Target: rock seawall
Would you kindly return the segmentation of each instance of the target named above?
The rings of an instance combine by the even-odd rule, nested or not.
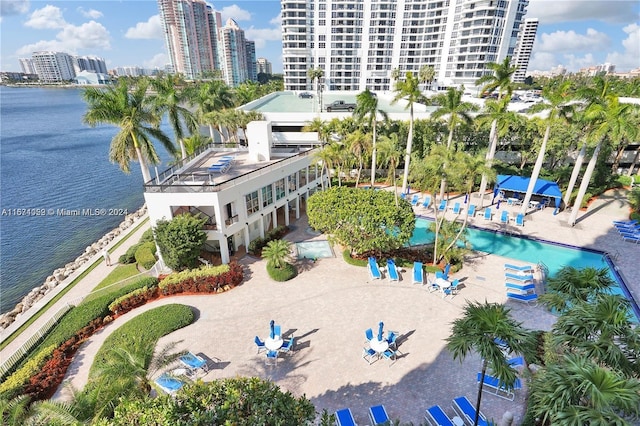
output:
[[[10,311],[4,314],[0,315],[0,329],[5,329],[15,321],[18,316],[28,311],[35,303],[60,284],[67,278],[110,244],[112,240],[137,223],[138,219],[146,214],[147,210],[146,205],[133,213],[125,216],[125,218],[118,226],[107,233],[97,241],[86,247],[83,253],[74,260],[68,263],[63,267],[54,270],[52,274],[46,278],[43,284],[33,289]]]

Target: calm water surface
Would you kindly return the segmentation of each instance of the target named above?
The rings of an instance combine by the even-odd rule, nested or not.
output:
[[[108,160],[109,145],[117,129],[111,126],[90,128],[81,122],[87,106],[81,98],[81,89],[43,88],[10,88],[2,86],[0,90],[0,210],[4,213],[0,217],[0,312],[11,310],[20,299],[33,288],[42,284],[46,277],[84,252],[85,248],[120,223],[125,216],[66,216],[58,214],[58,210],[95,209],[121,209],[132,213],[143,205],[142,177],[138,163],[131,163],[131,174],[127,175]],[[44,209],[45,215],[17,215],[22,209]],[[165,125],[164,130],[171,135]]]

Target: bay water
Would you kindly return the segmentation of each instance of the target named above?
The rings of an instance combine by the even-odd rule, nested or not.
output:
[[[85,248],[119,225],[127,213],[132,213],[143,205],[143,182],[138,162],[131,162],[131,174],[124,174],[117,164],[112,164],[108,158],[110,142],[119,129],[107,125],[91,128],[81,122],[87,106],[81,97],[82,88],[18,88],[1,86],[0,94],[0,314],[9,311],[33,288],[42,285],[47,276],[84,252]],[[162,125],[163,130],[171,137],[171,132],[167,125]],[[169,156],[158,147],[163,159]]]

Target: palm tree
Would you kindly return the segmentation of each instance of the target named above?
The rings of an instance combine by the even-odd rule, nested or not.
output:
[[[469,124],[473,121],[470,112],[475,111],[479,108],[471,103],[462,101],[463,91],[453,88],[449,88],[446,93],[435,96],[434,99],[440,107],[432,114],[432,119],[438,119],[448,114],[448,123],[449,133],[447,143],[447,149],[450,150],[451,148],[455,128],[462,122]],[[440,189],[440,198],[443,199],[446,186],[446,179],[443,178]]]
[[[280,239],[278,240],[273,240],[269,242],[262,252],[263,257],[274,267],[279,269],[285,266],[290,255],[291,243],[285,240]]]
[[[247,146],[249,142],[247,131],[249,123],[255,121],[264,121],[264,115],[258,111],[250,110],[252,111],[246,111],[239,109],[233,111],[235,112],[237,125],[242,130]]]
[[[316,82],[316,95],[318,99],[319,107],[319,111],[322,111],[322,100],[319,95],[320,91],[320,80],[324,75],[324,70],[319,67],[317,68],[309,68],[307,71],[307,75],[311,82],[312,87],[315,80]]]
[[[588,267],[579,269],[571,266],[565,266],[554,276],[549,278],[547,282],[547,290],[544,294],[540,296],[540,301],[551,309],[560,312],[564,311],[574,304],[591,300],[597,295],[607,291],[615,286],[615,283],[610,276],[607,268],[600,268]]]
[[[475,83],[476,86],[482,86],[482,92],[492,92],[497,89],[498,91],[498,100],[505,98],[507,100],[498,104],[503,106],[505,111],[513,90],[512,81],[512,76],[518,68],[510,65],[510,57],[506,57],[501,63],[489,63],[486,65],[489,70],[493,71],[493,74],[486,74],[479,78]],[[491,128],[489,149],[486,158],[490,167],[494,157],[497,143],[497,136],[495,133],[497,125],[497,117],[492,122]],[[487,183],[487,177],[483,176],[480,187],[480,193],[481,199],[480,208],[483,208],[484,194]]]
[[[637,106],[630,104],[621,104],[617,95],[608,94],[601,98],[597,98],[591,101],[585,111],[585,119],[593,123],[593,130],[592,135],[598,141],[591,158],[584,173],[575,203],[570,215],[569,222],[571,226],[575,225],[578,213],[589,184],[598,159],[599,152],[606,141],[612,141],[616,142],[622,139],[627,138],[633,141],[638,133],[638,129],[634,124],[633,115],[633,111]]]
[[[389,170],[388,173],[388,178],[391,177],[394,190],[396,208],[398,205],[398,195],[396,181],[396,170],[400,162],[402,156],[402,152],[399,145],[397,133],[392,133],[388,136],[384,135],[380,136],[380,141],[378,145],[378,151],[380,155],[380,162],[382,166],[388,166]]]
[[[183,160],[186,156],[186,152],[183,141],[186,136],[186,131],[192,134],[197,131],[197,121],[195,115],[183,105],[191,99],[189,91],[179,88],[185,84],[181,76],[176,74],[169,74],[151,80],[151,88],[156,92],[151,98],[160,115],[167,114],[168,119],[181,150],[181,157]]]
[[[377,144],[377,117],[379,112],[386,121],[388,115],[383,111],[378,109],[378,97],[367,89],[363,92],[359,93],[356,97],[356,107],[353,116],[358,120],[366,121],[368,125],[372,128],[372,146],[371,169],[371,188],[373,189],[375,182],[377,155],[376,142]]]
[[[193,90],[192,88],[190,97],[192,105],[197,106],[196,112],[196,116],[201,123],[208,124],[210,132],[210,138],[214,141],[213,124],[217,122],[206,118],[208,113],[234,107],[233,95],[230,88],[223,81],[217,80],[213,80],[198,84]],[[219,125],[218,128],[221,138],[224,138],[220,130]]]
[[[350,153],[354,155],[358,168],[358,172],[356,180],[356,187],[358,186],[360,177],[362,170],[365,156],[367,156],[371,148],[371,141],[369,133],[364,133],[360,130],[356,130],[356,131],[348,135],[346,139],[346,142],[349,148]]]
[[[119,132],[113,137],[110,148],[109,157],[112,162],[119,164],[124,173],[130,173],[130,162],[135,158],[140,164],[144,183],[151,180],[148,164],[160,164],[160,159],[151,140],[156,138],[172,154],[176,152],[175,147],[171,141],[159,127],[161,118],[155,110],[147,93],[149,84],[147,79],[140,79],[132,88],[123,80],[119,81],[117,85],[106,89],[91,87],[84,90],[82,94],[83,98],[88,105],[88,109],[83,118],[83,122],[92,127],[102,124],[111,124],[120,128]]]
[[[532,336],[530,332],[523,328],[521,324],[513,320],[509,315],[510,311],[506,306],[494,303],[468,302],[464,309],[464,315],[453,322],[452,333],[447,339],[447,347],[455,359],[462,360],[473,351],[477,352],[483,360],[476,405],[476,416],[474,420],[474,425],[478,425],[478,418],[480,410],[483,383],[487,368],[491,369],[496,377],[508,387],[512,387],[517,378],[517,373],[508,363],[497,342],[502,341],[514,352],[524,354],[526,359],[531,353],[532,343]]]
[[[189,137],[184,138],[183,142],[187,156],[190,156],[195,154],[197,150],[203,146],[205,146],[212,142],[210,138],[199,133],[196,133]]]
[[[11,399],[6,399],[5,395],[0,395],[0,419],[3,425],[12,426],[20,426],[24,425],[31,414],[30,409],[30,400],[28,396],[24,395],[20,395]]]
[[[419,88],[419,80],[414,76],[412,72],[407,72],[404,81],[397,80],[394,88],[395,96],[392,101],[392,105],[401,99],[405,99],[407,103],[406,109],[410,109],[410,122],[405,155],[405,160],[403,180],[401,191],[403,193],[406,191],[408,183],[410,160],[412,148],[414,120],[414,105],[422,97]]]
[[[529,204],[537,180],[543,164],[551,129],[552,122],[559,119],[568,120],[574,107],[568,103],[572,100],[571,91],[572,81],[566,80],[557,85],[547,86],[543,89],[543,96],[547,102],[539,103],[531,108],[532,113],[545,110],[549,110],[547,120],[547,125],[543,139],[534,167],[521,208],[520,213],[524,215]]]
[[[234,88],[233,91],[236,103],[236,106],[244,105],[254,100],[259,98],[261,95],[261,86],[257,82],[251,81],[245,81],[239,85]]]
[[[329,139],[331,134],[329,127],[325,121],[318,117],[316,117],[311,121],[306,123],[302,130],[304,132],[317,132],[319,141],[323,145],[329,143]]]
[[[431,88],[431,83],[432,83],[435,76],[435,70],[433,66],[427,65],[422,65],[419,70],[418,75],[420,82],[427,83],[428,83],[428,87]]]
[[[560,362],[550,364],[534,378],[531,388],[531,402],[536,416],[541,418],[543,424],[590,425],[622,425],[629,424],[627,419],[640,414],[640,380],[624,377],[617,372],[599,365],[583,356],[570,354],[565,356]]]
[[[498,143],[499,138],[506,135],[509,131],[511,123],[517,122],[520,118],[516,113],[508,111],[509,98],[505,97],[496,101],[491,100],[486,102],[484,108],[484,112],[477,117],[477,121],[480,125],[484,125],[488,122],[491,122],[490,139],[490,144],[485,159],[487,164],[487,168],[491,168],[493,164],[493,160]],[[480,185],[479,193],[480,195],[480,208],[483,208],[484,197],[488,180],[487,174],[483,174]]]

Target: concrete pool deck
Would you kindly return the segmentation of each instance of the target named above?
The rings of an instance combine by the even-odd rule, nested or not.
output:
[[[67,377],[75,387],[83,387],[94,355],[108,335],[127,320],[161,304],[181,303],[194,307],[198,319],[191,325],[161,339],[159,346],[176,340],[180,349],[186,349],[211,359],[210,372],[202,379],[206,381],[240,375],[256,376],[271,380],[297,395],[306,395],[319,410],[326,409],[331,412],[349,406],[359,424],[368,424],[368,406],[384,404],[391,418],[421,425],[426,408],[438,403],[452,417],[451,400],[463,394],[474,402],[477,391],[475,376],[482,362],[477,355],[468,356],[463,362],[454,361],[445,347],[445,338],[449,335],[452,321],[460,316],[467,300],[506,303],[515,318],[531,329],[550,329],[556,318],[540,308],[505,300],[503,264],[509,259],[493,255],[477,254],[469,257],[463,269],[454,275],[465,284],[456,297],[443,299],[438,293],[429,293],[426,286],[411,284],[411,271],[400,271],[401,281],[391,283],[387,279],[372,281],[365,268],[350,266],[342,260],[340,250],[335,247],[335,258],[296,262],[301,274],[287,283],[272,282],[267,275],[265,261],[248,256],[241,258],[247,279],[241,286],[229,292],[212,296],[178,296],[151,303],[117,319],[83,345],[73,361]],[[591,205],[584,218],[574,228],[562,224],[563,213],[554,217],[551,209],[528,215],[522,232],[541,238],[608,251],[625,278],[635,280],[627,283],[631,290],[638,292],[640,246],[623,242],[611,225],[611,221],[627,217],[627,208],[619,193],[614,193]],[[376,329],[379,321],[384,321],[385,329],[399,331],[399,349],[403,353],[393,365],[382,359],[370,365],[361,358],[365,328]],[[280,358],[277,366],[265,366],[264,354],[256,355],[254,336],[266,337],[271,318],[282,326],[285,335],[292,334],[297,340],[295,353]],[[526,392],[526,388],[518,391],[513,402],[484,393],[482,412],[497,422],[507,410],[515,414],[515,424],[519,424],[524,416]],[[310,233],[304,215],[285,238],[293,242],[319,240],[327,237]],[[63,399],[69,392],[62,388],[56,396]],[[479,226],[484,225],[480,216],[472,221]]]

